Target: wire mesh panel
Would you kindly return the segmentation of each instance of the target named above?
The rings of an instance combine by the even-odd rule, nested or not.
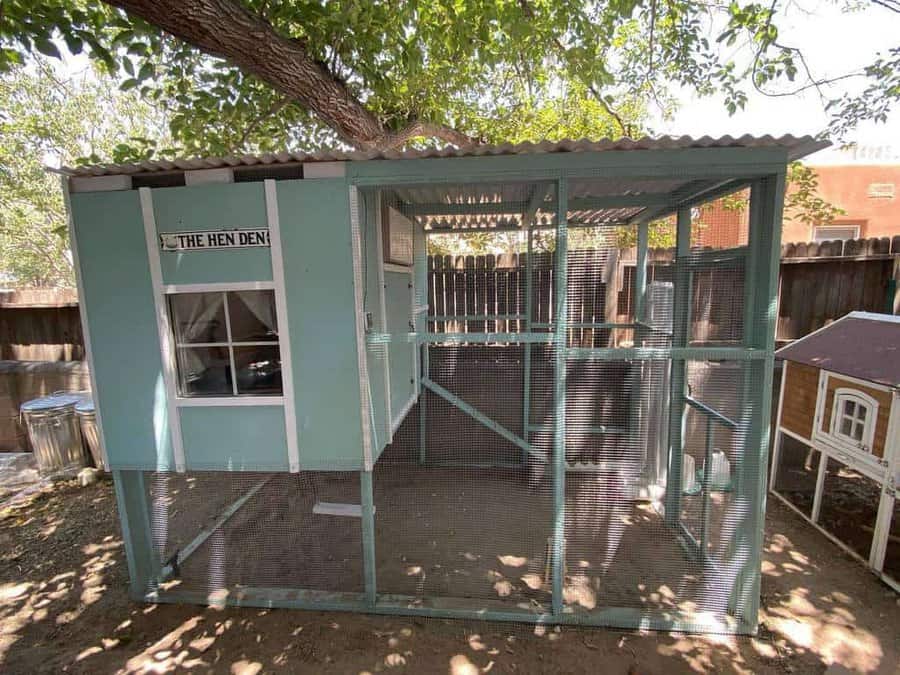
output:
[[[783,433],[778,456],[778,465],[775,471],[775,481],[773,487],[777,492],[808,517],[812,517],[812,513],[821,458],[821,452]]]
[[[853,469],[834,458],[828,458],[821,499],[818,522],[824,529],[832,534],[865,560],[869,559],[882,489],[878,482]]]
[[[270,588],[327,591],[361,592],[363,587],[359,476],[356,472],[251,473],[195,472],[183,474],[145,473],[150,531],[165,592],[214,593]]]
[[[900,499],[895,499],[888,533],[885,559],[883,566],[883,572],[897,583],[900,583]]]
[[[448,455],[453,446],[435,446],[449,427],[439,425],[426,435],[428,459],[421,463],[415,443],[419,415],[411,414],[374,469],[375,539],[378,593],[404,597],[412,604],[426,607],[454,601],[457,607],[473,609],[487,607],[509,611],[538,612],[549,610],[549,598],[545,581],[552,512],[549,477],[532,477],[521,462],[521,451],[470,417],[454,416],[452,438],[460,450]],[[435,396],[426,403],[432,410]]]
[[[709,616],[733,626],[752,620],[758,568],[764,393],[771,365],[744,327],[753,325],[745,304],[753,275],[746,262],[751,248],[741,225],[715,242],[685,240],[685,228],[704,230],[680,208],[678,249],[665,242],[669,221],[648,223],[653,213],[663,213],[686,191],[715,188],[715,183],[681,178],[634,180],[588,177],[559,182],[547,180],[397,186],[363,189],[362,267],[354,272],[362,290],[368,377],[362,407],[373,450],[373,473],[342,472],[145,474],[151,551],[166,593],[277,592],[365,593],[365,607],[475,612],[479,615],[620,625],[704,627]],[[374,205],[384,222],[404,225],[378,240]],[[417,269],[409,272],[408,239],[409,223]],[[650,226],[661,241],[656,251],[647,250]],[[398,260],[383,257],[397,234]],[[557,213],[564,213],[567,225],[558,228]]]

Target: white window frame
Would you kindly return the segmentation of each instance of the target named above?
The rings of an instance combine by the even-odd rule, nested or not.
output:
[[[874,436],[878,412],[878,402],[872,397],[857,389],[846,387],[840,387],[834,390],[834,396],[831,414],[831,426],[829,433],[836,441],[872,455]],[[857,406],[863,406],[866,410],[866,418],[861,422],[854,415],[853,424],[863,423],[862,439],[858,440],[841,432],[841,424],[845,416],[843,410],[845,402],[852,402]]]
[[[235,342],[231,341],[231,327],[226,293],[252,290],[259,291],[276,291],[274,282],[246,282],[244,283],[221,283],[164,285],[163,290],[165,297],[165,312],[170,315],[169,296],[190,293],[219,293],[223,295],[224,311],[226,316],[227,342],[201,343],[179,343],[175,336],[174,317],[169,316],[170,335],[175,383],[175,404],[179,407],[256,406],[275,405],[284,405],[284,382],[282,382],[282,394],[278,395],[269,394],[263,395],[248,393],[238,393],[234,367],[234,346],[277,346],[282,360],[285,347],[280,324],[277,341],[265,341]],[[181,376],[178,366],[177,354],[179,349],[192,347],[223,347],[228,349],[230,367],[232,371],[232,393],[212,396],[185,396],[180,391]],[[276,315],[276,321],[281,317]]]
[[[834,240],[834,238],[825,238],[821,239],[817,237],[817,230],[821,230],[854,229],[854,236],[847,238],[838,238],[842,241],[846,241],[850,239],[858,239],[861,231],[861,225],[857,223],[833,223],[825,225],[812,225],[811,230],[811,241],[817,242]]]

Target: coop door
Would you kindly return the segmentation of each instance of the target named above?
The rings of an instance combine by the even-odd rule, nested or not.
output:
[[[385,302],[387,331],[390,335],[389,350],[389,374],[391,421],[392,429],[396,431],[412,404],[415,393],[415,342],[408,338],[414,330],[412,314],[413,300],[413,274],[409,271],[385,271]]]

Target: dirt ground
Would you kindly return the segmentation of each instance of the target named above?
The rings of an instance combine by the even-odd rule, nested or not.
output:
[[[192,671],[231,673],[290,672],[328,673],[403,672],[428,673],[531,673],[826,672],[900,672],[900,598],[782,505],[770,500],[763,572],[762,622],[758,638],[627,632],[617,630],[540,627],[497,623],[367,616],[358,614],[135,604],[126,597],[127,573],[111,482],[105,481],[84,489],[64,482],[25,505],[0,515],[0,670],[8,673],[69,672],[79,673]]]

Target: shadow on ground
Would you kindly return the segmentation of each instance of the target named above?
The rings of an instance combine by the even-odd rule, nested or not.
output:
[[[900,606],[895,594],[780,504],[771,504],[767,524],[760,634],[755,638],[624,632],[615,630],[541,627],[497,623],[377,617],[354,614],[247,609],[215,609],[130,603],[126,595],[127,573],[111,483],[105,481],[83,489],[64,483],[33,498],[32,502],[0,514],[0,669],[9,672],[166,672],[177,670],[232,673],[285,672],[373,673],[377,672],[528,673],[823,672],[832,665],[858,672],[895,672],[900,659]]]

